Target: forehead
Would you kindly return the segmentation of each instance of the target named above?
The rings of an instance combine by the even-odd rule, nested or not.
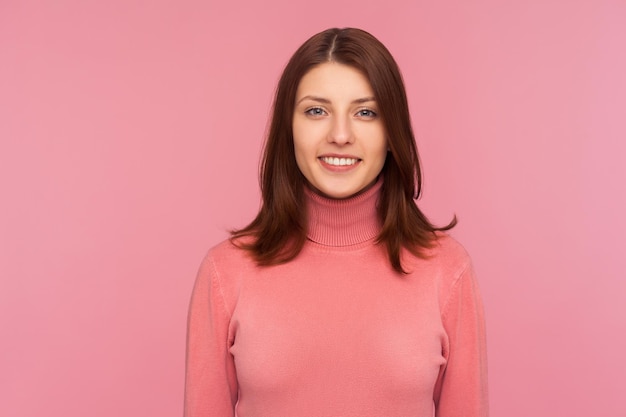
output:
[[[350,100],[374,95],[368,79],[362,72],[353,67],[347,65],[334,62],[327,62],[316,66],[309,70],[301,79],[296,94],[296,100],[308,95],[313,95],[331,99],[340,99],[345,98]]]

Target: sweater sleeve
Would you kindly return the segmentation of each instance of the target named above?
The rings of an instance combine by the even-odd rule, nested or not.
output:
[[[184,413],[185,417],[233,416],[238,393],[238,388],[233,358],[229,351],[228,329],[230,318],[212,261],[208,257],[202,264],[198,273],[192,293],[188,314]]]
[[[444,347],[444,356],[447,362],[442,368],[435,389],[435,404],[437,417],[488,417],[486,338],[483,307],[473,270],[470,264],[461,274],[454,283],[442,314],[443,323],[447,336],[447,343]]]

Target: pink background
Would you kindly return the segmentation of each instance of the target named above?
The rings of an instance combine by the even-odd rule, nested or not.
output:
[[[287,57],[310,35],[331,26],[359,26],[373,33],[387,45],[403,69],[426,176],[422,208],[440,224],[456,213],[461,221],[453,234],[466,245],[475,262],[487,309],[492,416],[626,416],[623,390],[626,386],[626,220],[626,75],[626,3],[622,1],[503,1],[499,0],[399,1],[227,2],[205,1],[4,1],[0,3],[0,185],[0,416],[169,416],[182,414],[186,308],[196,270],[206,249],[227,236],[226,229],[244,225],[258,210],[257,162],[274,86]]]

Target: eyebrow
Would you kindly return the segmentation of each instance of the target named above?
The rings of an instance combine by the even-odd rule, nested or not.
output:
[[[300,104],[303,101],[307,99],[318,102],[326,104],[330,104],[332,102],[331,101],[325,98],[317,96],[309,95],[302,97],[301,99],[297,101],[296,105]],[[375,97],[371,96],[367,96],[369,97],[365,97],[357,99],[352,101],[352,104],[359,104],[374,101],[376,101]]]

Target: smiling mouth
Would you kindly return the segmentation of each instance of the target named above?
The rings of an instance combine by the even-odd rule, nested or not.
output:
[[[349,166],[357,164],[360,160],[361,159],[353,158],[349,158],[329,157],[320,157],[319,159],[329,165],[336,166]]]

